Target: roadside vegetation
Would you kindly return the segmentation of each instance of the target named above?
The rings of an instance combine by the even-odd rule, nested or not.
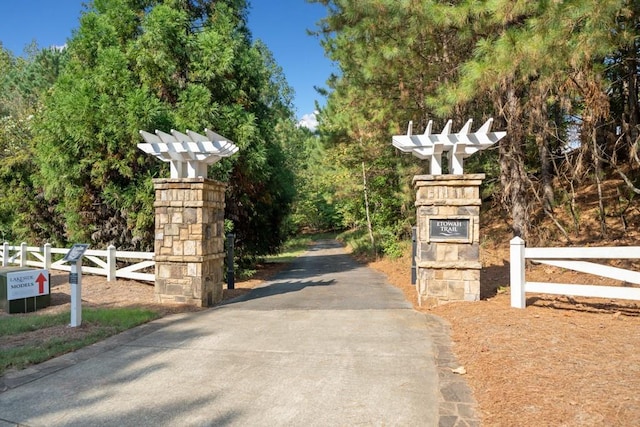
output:
[[[638,390],[637,357],[637,309],[610,314],[611,328],[597,307],[572,300],[561,313],[557,299],[515,314],[521,323],[520,329],[508,304],[508,259],[501,246],[516,234],[532,245],[635,245],[640,235],[640,2],[633,0],[518,1],[306,0],[326,6],[328,15],[312,30],[338,69],[317,92],[327,101],[318,107],[319,128],[314,132],[297,126],[292,104],[292,91],[268,47],[250,35],[247,0],[105,0],[89,2],[65,50],[28,46],[19,58],[0,45],[0,235],[8,242],[65,246],[80,240],[100,249],[112,244],[121,250],[150,250],[153,246],[153,179],[168,175],[168,168],[136,149],[140,131],[211,128],[236,142],[240,153],[209,168],[209,176],[227,183],[225,231],[235,233],[237,277],[261,278],[261,271],[278,271],[317,236],[286,239],[308,232],[332,229],[360,260],[403,259],[399,267],[405,275],[416,213],[412,176],[430,173],[427,162],[398,152],[391,144],[391,136],[406,133],[409,120],[417,134],[432,120],[435,134],[452,118],[454,133],[471,117],[476,126],[492,116],[494,129],[508,132],[496,146],[466,159],[465,173],[485,173],[482,189],[482,250],[494,258],[483,269],[483,300],[475,305],[447,305],[437,312],[450,320],[460,356],[470,369],[470,379],[489,425],[639,425],[637,397],[627,391]],[[84,316],[98,331],[79,338],[66,327],[69,314],[32,324],[37,315],[0,317],[0,371],[23,367],[96,341],[157,316],[154,312],[131,315],[107,309],[104,320]],[[584,385],[570,379],[544,383],[567,373],[600,372],[603,361],[617,363],[600,379]],[[562,348],[555,340],[565,343],[577,323],[585,338],[557,358],[541,359]],[[598,355],[593,364],[575,365],[576,356],[596,354],[592,344],[613,353]],[[547,399],[541,408],[531,406],[532,392]],[[17,350],[26,333],[36,345]],[[615,401],[599,414],[604,395]],[[562,394],[570,384],[578,385],[573,393]]]
[[[338,69],[317,92],[327,101],[318,109],[319,128],[314,132],[296,125],[291,89],[268,47],[252,37],[247,25],[249,4],[245,1],[155,0],[130,2],[108,0],[88,3],[66,48],[61,51],[28,46],[20,58],[0,46],[0,231],[5,241],[62,246],[82,240],[97,249],[112,244],[121,250],[150,250],[153,245],[153,178],[166,176],[168,167],[138,150],[139,130],[214,129],[234,141],[240,149],[237,155],[209,167],[209,176],[227,183],[225,231],[236,234],[236,263],[243,269],[280,250],[283,241],[304,231],[355,230],[347,236],[356,252],[369,251],[374,256],[399,257],[415,223],[413,175],[429,173],[427,162],[398,152],[391,144],[391,136],[406,132],[409,120],[418,133],[432,120],[435,134],[452,118],[454,133],[471,117],[478,124],[493,116],[495,130],[506,130],[508,135],[494,147],[467,159],[465,173],[485,173],[481,198],[514,233],[533,243],[575,243],[584,232],[585,212],[578,195],[586,188],[597,195],[597,224],[594,238],[604,244],[622,237],[616,230],[622,225],[623,234],[640,226],[637,218],[640,175],[640,72],[639,3],[627,0],[582,0],[574,2],[518,2],[511,0],[484,2],[308,0],[326,6],[328,14],[312,30]],[[616,196],[607,198],[612,185]]]
[[[158,318],[159,314],[153,311],[139,308],[118,308],[98,309],[84,308],[82,314],[82,325],[76,328],[69,328],[70,315],[69,311],[52,314],[27,313],[0,317],[0,375],[4,374],[9,368],[19,370],[26,367],[75,350],[89,345],[131,328]]]

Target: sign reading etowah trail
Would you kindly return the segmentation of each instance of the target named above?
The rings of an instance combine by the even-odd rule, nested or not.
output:
[[[430,238],[451,239],[469,239],[469,223],[471,221],[467,218],[463,219],[458,218],[454,219],[430,219]]]

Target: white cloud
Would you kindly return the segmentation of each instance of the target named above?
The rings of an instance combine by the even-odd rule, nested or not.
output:
[[[299,128],[300,127],[304,127],[308,129],[313,132],[317,129],[318,123],[317,117],[318,111],[314,111],[313,113],[304,114],[301,119],[298,123]]]

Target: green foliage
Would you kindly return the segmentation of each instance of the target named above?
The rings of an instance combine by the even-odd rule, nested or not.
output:
[[[60,70],[67,61],[67,55],[63,52],[49,49],[38,51],[36,46],[30,46],[28,58],[17,58],[0,47],[0,196],[3,202],[0,208],[0,232],[4,240],[15,241],[27,240],[34,243],[40,243],[59,231],[59,224],[54,210],[44,203],[42,189],[37,183],[38,169],[33,161],[36,146],[33,142],[35,117],[41,109],[41,98],[57,78]]]
[[[404,248],[402,242],[398,236],[403,234],[397,232],[389,228],[378,231],[378,238],[375,240],[378,242],[378,246],[381,252],[386,256],[393,259],[400,258],[403,254]]]
[[[334,202],[335,186],[328,178],[326,171],[330,166],[327,161],[325,150],[319,137],[305,128],[299,128],[292,130],[296,142],[287,145],[288,149],[286,153],[287,157],[292,164],[292,170],[296,170],[296,188],[297,192],[290,219],[293,231],[298,232],[302,231],[311,232],[330,230],[340,227],[341,217]]]
[[[507,0],[480,2],[472,0],[458,2],[369,0],[314,0],[328,7],[328,16],[318,24],[327,55],[339,65],[340,73],[329,80],[328,101],[320,116],[320,134],[331,166],[323,173],[336,188],[332,201],[345,227],[364,227],[367,221],[363,201],[364,185],[371,201],[369,208],[373,232],[386,242],[388,234],[406,235],[408,227],[399,218],[411,218],[412,189],[403,176],[427,172],[418,160],[396,155],[389,147],[391,135],[403,132],[410,119],[419,130],[432,118],[437,130],[450,115],[458,129],[469,117],[480,123],[492,116],[496,119],[495,127],[507,130],[507,137],[494,149],[472,157],[465,162],[466,172],[487,174],[482,199],[492,196],[512,213],[514,233],[525,235],[534,224],[530,212],[539,209],[552,216],[554,187],[560,179],[572,187],[606,163],[617,171],[637,168],[637,144],[640,137],[639,71],[640,45],[638,35],[639,3],[626,0],[530,2]],[[564,149],[581,139],[580,155],[564,158]],[[359,171],[359,165],[365,165],[364,177]]]
[[[376,253],[375,251],[365,229],[360,228],[358,229],[353,229],[342,232],[337,236],[337,240],[343,243],[351,249],[353,255],[357,257],[369,257]]]
[[[34,237],[63,245],[80,240],[99,246],[113,244],[122,249],[151,250],[153,243],[153,179],[168,174],[168,167],[138,150],[139,130],[213,129],[235,141],[240,148],[240,153],[211,167],[210,177],[229,182],[225,213],[237,236],[237,254],[249,257],[274,252],[287,236],[287,215],[295,193],[295,180],[285,153],[292,138],[287,134],[293,126],[291,91],[267,47],[259,41],[252,41],[246,26],[246,3],[241,0],[210,2],[171,0],[97,0],[88,6],[66,50],[59,54],[44,51],[31,58],[17,60],[2,49],[0,59],[3,74],[0,101],[0,144],[23,143],[25,151],[11,157],[10,166],[0,166],[0,180],[4,177],[8,196],[15,194],[15,202],[0,209],[19,214],[2,216],[0,228],[9,238]],[[36,198],[46,213],[33,216]],[[27,222],[28,215],[45,220]],[[27,110],[23,105],[38,106]]]
[[[469,37],[458,37],[455,30],[442,31],[446,8],[435,2],[403,2],[380,0],[357,1],[318,1],[329,7],[330,14],[319,23],[319,33],[325,36],[323,43],[328,56],[339,65],[341,73],[328,81],[330,89],[327,105],[320,113],[319,137],[323,145],[324,159],[318,161],[318,174],[313,178],[317,184],[305,201],[326,201],[338,215],[332,217],[335,229],[371,227],[377,251],[395,253],[394,242],[409,235],[414,215],[414,191],[410,176],[426,172],[422,163],[407,156],[398,155],[390,143],[390,136],[405,131],[408,120],[413,120],[417,127],[425,126],[427,118],[436,114],[425,103],[439,83],[450,79],[453,71],[451,66],[465,54],[471,44]],[[481,110],[475,108],[476,114],[481,115]],[[323,207],[317,202],[313,207]]]
[[[81,348],[138,325],[148,322],[157,318],[158,314],[152,311],[136,308],[120,308],[116,309],[83,309],[83,324],[92,326],[91,332],[80,338],[50,337],[36,343],[6,348],[0,351],[0,376],[9,368],[22,369],[29,365],[36,364],[71,351]],[[9,336],[68,324],[70,317],[69,311],[52,315],[17,315],[0,318],[0,336]]]
[[[344,243],[352,249],[354,255],[368,259],[383,255],[392,259],[402,257],[406,249],[406,236],[404,232],[400,232],[391,228],[383,228],[377,227],[374,237],[375,245],[371,245],[371,241],[366,229],[362,228],[353,229],[342,232],[337,237],[338,240]]]

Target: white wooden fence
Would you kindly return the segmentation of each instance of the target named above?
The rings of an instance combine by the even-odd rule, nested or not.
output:
[[[640,272],[633,271],[615,267],[581,260],[582,259],[640,259],[640,247],[583,247],[561,248],[526,248],[524,240],[516,236],[510,243],[510,269],[511,307],[526,308],[525,292],[530,292],[576,296],[609,298],[635,300],[640,300],[640,288],[634,287],[621,287],[541,282],[529,282],[525,280],[525,261],[528,259],[535,262],[618,280],[633,284],[640,284]]]
[[[88,250],[84,253],[82,269],[83,273],[107,276],[107,281],[114,281],[117,277],[155,282],[155,274],[140,271],[154,266],[153,252],[140,252],[118,251],[111,245],[105,250]],[[1,246],[0,255],[3,267],[14,265],[25,267],[34,267],[66,271],[70,271],[70,265],[61,260],[70,249],[58,248],[52,248],[50,244],[46,244],[42,247],[28,246],[25,242],[18,246],[11,246],[6,242]],[[116,260],[126,260],[127,266],[118,269]]]

